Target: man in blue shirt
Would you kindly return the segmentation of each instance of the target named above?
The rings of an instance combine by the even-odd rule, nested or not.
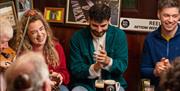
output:
[[[159,79],[162,73],[166,71],[171,65],[171,61],[176,58],[174,57],[180,56],[180,27],[178,23],[178,21],[180,18],[180,2],[177,0],[158,0],[158,10],[157,15],[161,22],[161,24],[158,29],[152,32],[146,37],[142,54],[141,71],[142,78],[147,78],[151,80],[151,84],[156,86],[157,89],[159,84]]]

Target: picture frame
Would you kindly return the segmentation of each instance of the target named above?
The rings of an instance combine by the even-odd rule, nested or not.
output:
[[[48,23],[49,22],[53,22],[60,23],[64,23],[64,8],[60,8],[50,7],[45,7],[44,14],[44,16]]]
[[[115,26],[119,26],[120,10],[121,4],[121,0],[67,0],[67,4],[66,17],[66,23],[75,24],[87,25],[88,23],[88,11],[92,5],[93,7],[93,5],[98,2],[102,2],[108,5],[111,9],[111,21],[110,23]]]
[[[7,19],[10,23],[12,26],[14,30],[17,24],[17,14],[16,16],[15,6],[13,1],[9,1],[7,2],[1,2],[0,5],[0,17],[3,18]]]
[[[18,13],[18,19],[20,20],[22,16],[27,10],[32,9],[33,9],[33,0],[14,0],[16,5],[17,15]]]

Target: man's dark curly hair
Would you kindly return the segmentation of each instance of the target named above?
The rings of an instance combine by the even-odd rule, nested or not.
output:
[[[109,7],[105,4],[99,3],[101,4],[96,4],[91,7],[89,11],[89,16],[90,20],[92,20],[96,22],[101,23],[105,20],[109,20],[111,15],[111,11],[110,7]]]
[[[179,57],[175,59],[173,63],[171,68],[164,74],[161,80],[162,81],[161,86],[162,84],[163,89],[165,89],[165,91],[169,90],[172,91],[180,91],[180,57]]]

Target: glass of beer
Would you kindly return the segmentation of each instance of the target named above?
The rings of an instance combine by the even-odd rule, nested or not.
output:
[[[143,91],[155,91],[154,88],[155,90],[155,86],[153,85],[152,85],[145,87],[145,90]]]
[[[116,80],[105,80],[104,83],[104,91],[119,91],[120,87],[120,83],[115,81]]]
[[[97,80],[96,79],[95,84],[96,91],[103,91],[104,87],[104,81],[102,80]]]

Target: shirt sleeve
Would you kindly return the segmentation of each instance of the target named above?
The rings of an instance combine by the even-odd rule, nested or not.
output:
[[[93,79],[100,76],[101,72],[101,71],[100,69],[97,73],[94,69],[94,64],[92,64],[89,69],[90,76],[88,76],[89,79]]]
[[[59,59],[60,63],[60,65],[58,65],[58,66],[54,68],[50,66],[50,68],[49,69],[59,73],[62,75],[63,79],[63,84],[67,85],[69,83],[70,79],[69,71],[68,70],[66,64],[66,58],[62,47],[59,43],[55,43],[55,47],[57,52],[58,52],[59,57],[60,61]]]

